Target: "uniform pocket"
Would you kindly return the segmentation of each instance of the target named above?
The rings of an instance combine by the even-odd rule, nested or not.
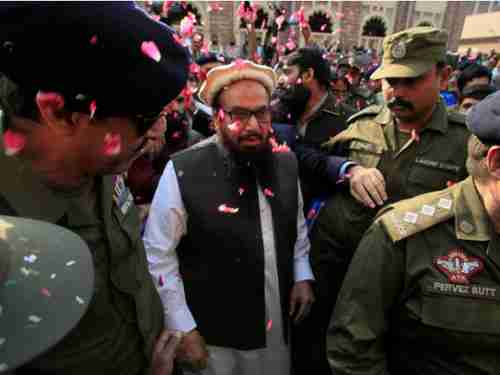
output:
[[[349,159],[357,162],[363,166],[368,168],[372,168],[377,166],[381,158],[383,151],[382,146],[367,142],[356,140],[352,140],[349,145]]]

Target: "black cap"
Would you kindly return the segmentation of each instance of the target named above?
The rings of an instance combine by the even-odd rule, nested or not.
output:
[[[92,297],[94,282],[94,274],[91,254],[85,242],[73,232],[50,223],[27,219],[0,215],[0,372],[12,370],[30,361],[56,344],[73,329],[84,314]]]
[[[38,91],[55,91],[63,94],[67,103],[88,108],[90,103],[95,100],[97,115],[132,115],[150,117],[159,114],[163,107],[180,93],[187,80],[190,58],[187,49],[176,42],[173,30],[164,24],[155,21],[131,2],[38,2],[34,3],[11,2],[0,4],[0,71],[25,90]],[[147,54],[148,49],[154,53]]]
[[[479,138],[480,141],[487,144],[500,144],[500,91],[498,91],[488,96],[473,107],[468,114],[466,118],[466,123],[470,131]]]

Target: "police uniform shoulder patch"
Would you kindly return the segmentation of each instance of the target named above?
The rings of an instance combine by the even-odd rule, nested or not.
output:
[[[381,223],[386,232],[393,242],[397,242],[413,235],[449,219],[454,216],[453,203],[453,190],[456,186],[436,192],[432,192],[391,205],[380,211],[376,220]]]
[[[353,115],[347,120],[348,125],[349,124],[363,117],[368,116],[376,116],[382,110],[383,106],[379,105],[372,105]]]
[[[448,112],[448,121],[451,123],[457,123],[461,125],[466,125],[466,117],[464,114],[454,110],[452,110]]]

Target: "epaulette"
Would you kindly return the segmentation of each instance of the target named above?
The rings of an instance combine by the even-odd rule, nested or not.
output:
[[[449,122],[458,123],[465,126],[466,124],[466,118],[465,114],[462,113],[455,110],[451,110],[449,111],[448,112],[448,120]]]
[[[349,124],[358,119],[365,116],[372,116],[376,115],[382,110],[383,106],[379,105],[372,105],[351,116],[347,121],[348,125]]]
[[[447,220],[454,216],[453,203],[454,205],[453,192],[457,185],[443,190],[429,193],[405,200],[389,206],[380,211],[377,217],[376,221],[380,223],[388,235],[394,243],[414,235],[442,222]]]

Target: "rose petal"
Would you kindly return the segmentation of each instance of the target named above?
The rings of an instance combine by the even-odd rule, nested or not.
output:
[[[5,131],[3,135],[4,150],[6,156],[13,156],[17,154],[22,151],[26,144],[26,140],[25,136],[17,132],[15,132],[9,129],[9,130]]]
[[[141,52],[146,56],[157,62],[161,61],[161,54],[155,42],[153,41],[143,41],[141,44]]]
[[[121,138],[120,134],[118,134],[106,133],[106,134],[104,138],[104,144],[103,148],[105,156],[115,156],[119,154],[121,150]]]
[[[97,35],[93,35],[90,40],[90,44],[92,45],[96,45],[97,43]]]

